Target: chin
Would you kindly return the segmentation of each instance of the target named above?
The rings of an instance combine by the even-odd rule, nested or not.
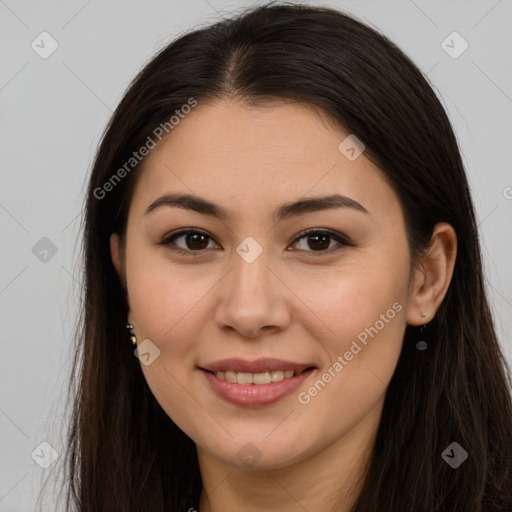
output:
[[[229,445],[210,447],[206,443],[206,450],[226,464],[248,470],[270,470],[284,468],[307,458],[308,454],[300,438],[293,438],[287,437],[285,442],[284,436],[276,436],[272,441],[266,436],[266,432],[261,431],[259,435],[251,436],[235,437],[231,439]]]

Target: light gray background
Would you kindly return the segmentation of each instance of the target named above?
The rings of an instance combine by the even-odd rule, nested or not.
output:
[[[0,221],[2,236],[0,279],[1,348],[0,373],[0,512],[32,511],[42,483],[50,474],[57,476],[60,458],[48,469],[42,469],[30,455],[43,442],[49,442],[61,456],[65,426],[63,392],[68,391],[69,350],[77,309],[80,270],[77,244],[85,182],[101,132],[130,80],[155,51],[184,31],[253,4],[245,1],[229,2],[211,0],[147,1],[44,1],[0,0],[0,167],[3,181],[0,191]],[[401,0],[397,1],[337,1],[317,3],[337,7],[370,23],[398,44],[431,79],[449,114],[459,140],[477,208],[487,283],[498,333],[508,359],[512,363],[512,273],[510,267],[511,248],[512,178],[510,170],[512,135],[512,0],[452,1]],[[43,30],[49,32],[60,46],[48,59],[42,59],[30,46]],[[470,44],[461,56],[453,60],[440,44],[455,30]],[[48,237],[58,249],[43,262],[31,250],[42,237]],[[52,483],[44,494],[44,510],[55,511]]]

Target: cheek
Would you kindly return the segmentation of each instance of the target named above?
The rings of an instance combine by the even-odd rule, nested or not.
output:
[[[304,310],[306,316],[318,318],[316,323],[312,322],[303,325],[312,327],[310,333],[312,340],[324,336],[324,345],[328,347],[331,358],[348,349],[352,340],[359,338],[363,342],[375,332],[375,326],[382,338],[395,339],[395,335],[401,332],[405,324],[404,313],[407,296],[408,275],[402,270],[408,267],[406,258],[402,261],[396,259],[387,259],[381,256],[362,259],[323,275],[320,280],[311,278],[295,280],[294,290],[299,297],[304,297],[310,313]],[[315,331],[315,326],[321,329]]]
[[[325,351],[322,361],[324,366],[318,378],[322,380],[314,389],[306,390],[305,402],[310,398],[320,410],[331,410],[335,414],[345,414],[350,410],[357,416],[357,411],[367,410],[381,396],[395,369],[401,350],[406,324],[405,316],[408,284],[408,255],[405,244],[403,251],[381,251],[377,254],[369,254],[329,275],[328,279],[308,295],[308,305],[329,329],[320,334],[311,329],[309,333],[310,338],[321,342],[317,345]],[[329,391],[324,392],[324,382]],[[337,404],[334,412],[332,408],[333,403]]]
[[[322,367],[317,376],[298,396],[299,415],[296,421],[297,429],[307,429],[313,416],[317,423],[322,425],[323,442],[328,443],[338,438],[341,432],[347,433],[357,426],[369,412],[382,405],[387,386],[394,372],[401,351],[405,325],[406,282],[401,272],[373,273],[368,271],[344,276],[339,285],[331,289],[327,297],[323,294],[313,297],[318,307],[317,311],[330,329],[322,336],[311,331],[309,336],[318,342],[317,347],[325,351],[322,356]]]
[[[195,335],[200,327],[198,315],[201,310],[201,302],[206,296],[212,285],[209,279],[194,275],[189,271],[171,270],[168,264],[142,266],[132,272],[129,287],[130,304],[134,320],[139,334],[154,341],[163,350],[170,350],[172,345],[173,353],[193,347],[193,340],[197,338]]]
[[[336,310],[325,320],[334,332],[319,340],[322,348],[325,352],[322,372],[336,375],[336,379],[325,376],[326,381],[335,381],[332,390],[335,394],[337,389],[347,406],[356,405],[365,393],[381,393],[383,384],[388,382],[394,371],[401,349],[405,326],[405,308],[402,300],[399,296],[386,292],[365,294],[365,289],[361,287],[357,290],[360,295],[352,294],[348,300],[338,299]],[[367,299],[362,301],[359,308],[354,307],[360,299]]]
[[[154,396],[169,417],[193,439],[201,437],[202,425],[209,425],[209,429],[214,429],[215,425],[198,398],[201,393],[194,387],[196,382],[191,373],[197,362],[197,358],[200,348],[201,333],[204,328],[204,300],[214,284],[216,280],[205,276],[197,276],[190,271],[180,271],[160,263],[152,264],[142,263],[138,266],[134,258],[129,288],[130,305],[138,339],[142,340],[149,339],[159,348],[159,356],[149,365],[140,364],[147,383]]]

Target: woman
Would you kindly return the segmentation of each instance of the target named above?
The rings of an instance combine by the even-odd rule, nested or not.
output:
[[[98,151],[89,183],[84,230],[85,293],[74,378],[78,380],[68,454],[70,485],[67,505],[82,511],[169,511],[296,510],[349,512],[494,511],[512,509],[512,415],[510,373],[497,341],[484,286],[475,213],[457,143],[444,109],[419,69],[389,40],[349,16],[328,8],[271,4],[184,35],[159,52],[133,81],[108,125]]]

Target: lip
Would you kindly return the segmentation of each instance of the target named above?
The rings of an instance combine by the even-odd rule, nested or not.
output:
[[[201,366],[200,369],[212,372],[221,371],[227,371],[253,373],[261,373],[267,371],[284,370],[282,371],[293,370],[297,372],[304,370],[310,367],[315,367],[312,363],[305,364],[273,358],[262,358],[251,361],[239,358],[230,358],[220,360],[207,364]]]
[[[261,407],[275,403],[288,396],[299,388],[305,380],[309,378],[316,370],[316,368],[310,368],[304,371],[299,375],[284,379],[279,381],[261,385],[232,383],[218,378],[215,374],[201,368],[200,370],[205,376],[214,392],[223,399],[228,402],[238,406],[251,407]]]

